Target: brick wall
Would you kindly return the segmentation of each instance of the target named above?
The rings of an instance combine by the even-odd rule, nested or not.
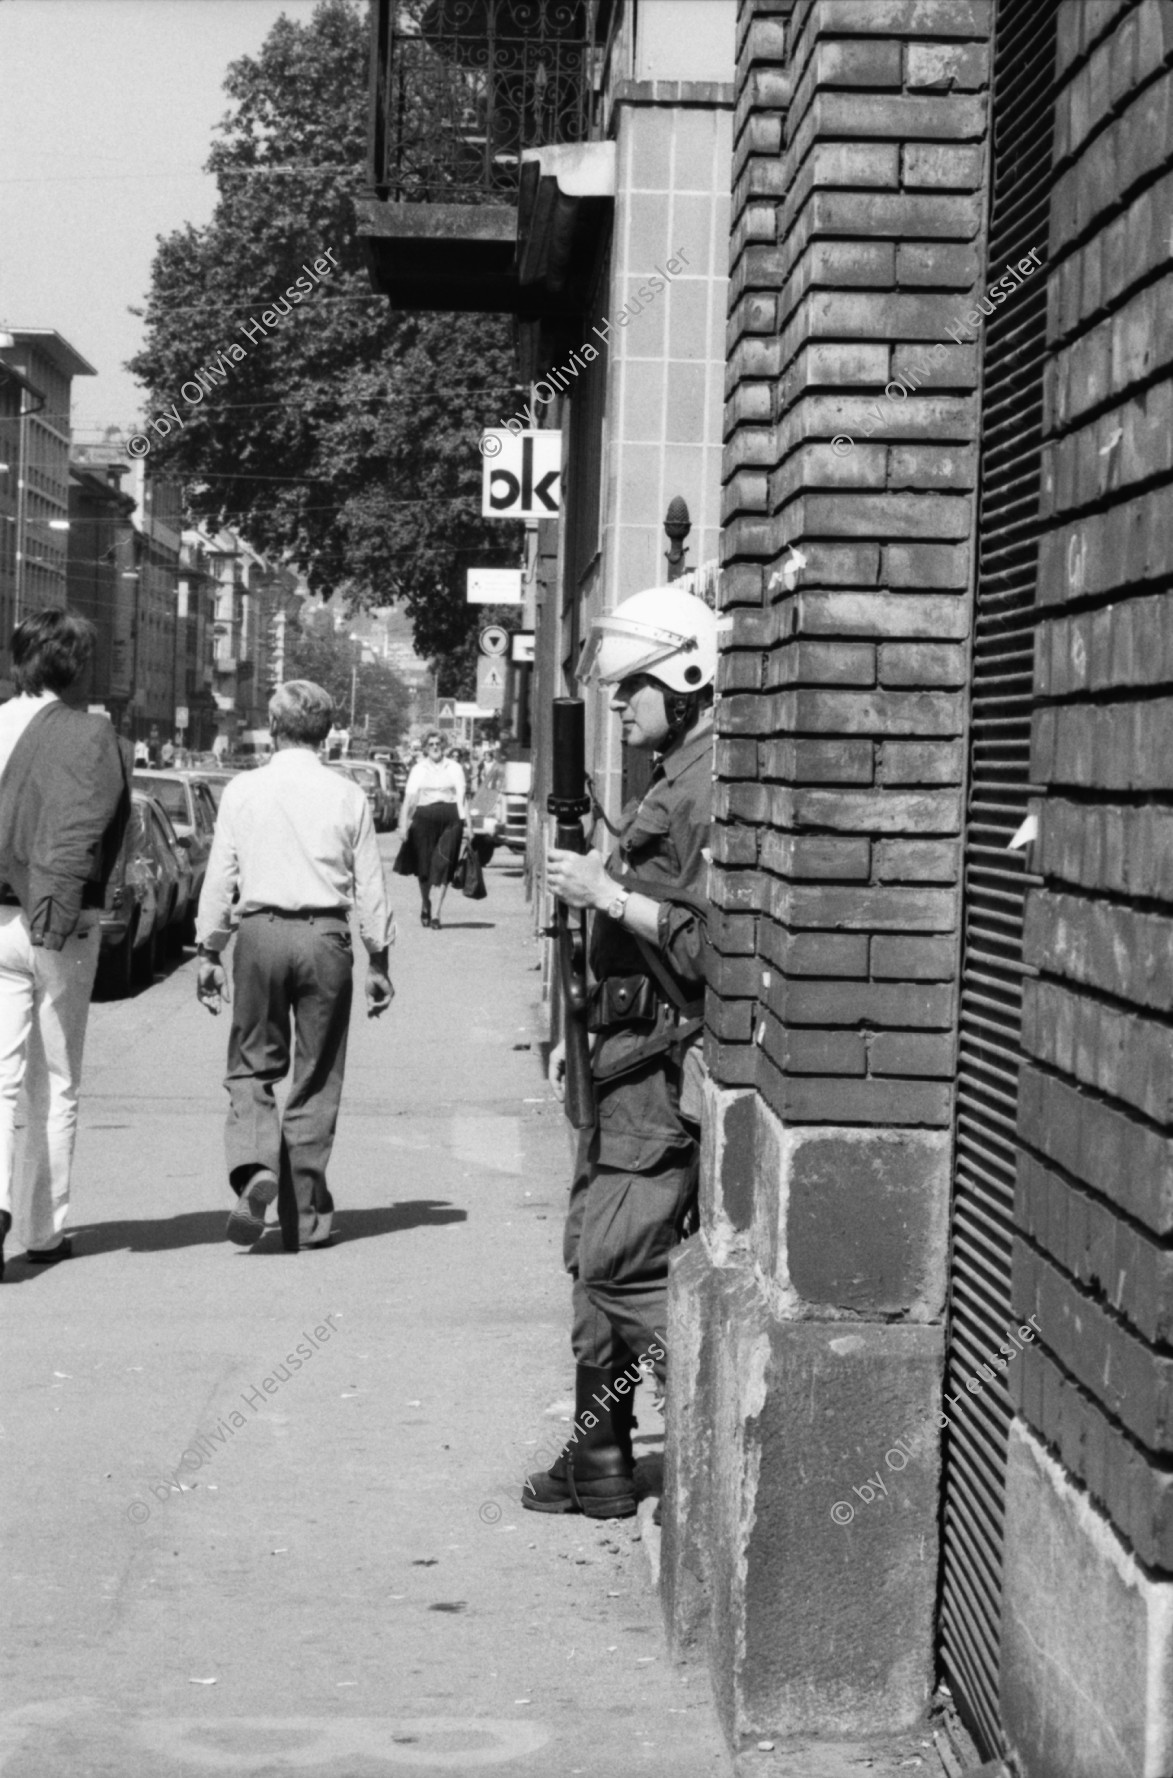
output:
[[[1040,548],[1032,778],[1046,788],[1033,862],[1046,881],[1027,901],[1025,956],[1039,972],[1025,994],[1019,1132],[1026,1147],[1019,1168],[1014,1276],[1015,1309],[1037,1313],[1043,1336],[1018,1373],[1018,1409],[1089,1491],[1143,1563],[1173,1571],[1173,688],[1173,532],[1169,489],[1173,464],[1173,5],[1104,3],[1061,7],[1050,265],[1043,502],[1047,530]]]
[[[959,962],[960,857],[977,426],[975,342],[949,338],[981,274],[990,5],[972,0],[740,0],[725,418],[721,664],[706,1043],[710,1075],[699,1241],[689,1244],[673,1278],[664,1557],[670,1628],[679,1646],[697,1634],[704,1595],[717,1701],[733,1746],[759,1732],[865,1735],[919,1723],[933,1689],[940,1452],[935,1432],[917,1440],[895,1512],[855,1527],[850,1490],[901,1429],[935,1425],[942,1367]]]
[[[986,0],[955,0],[927,9],[905,0],[801,0],[793,7],[744,5],[740,46],[727,385],[724,606],[733,626],[722,667],[714,876],[716,965],[708,1028],[708,1064],[722,1086],[751,1086],[786,1123],[948,1127],[955,1046],[966,658],[976,454],[975,346],[948,336],[978,277],[990,16]]]

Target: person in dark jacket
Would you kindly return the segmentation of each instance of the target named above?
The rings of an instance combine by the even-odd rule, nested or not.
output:
[[[716,618],[701,599],[671,586],[636,593],[595,622],[578,674],[610,686],[626,746],[656,755],[646,794],[625,809],[613,858],[551,848],[547,860],[547,886],[567,906],[595,911],[591,940],[594,1128],[582,1131],[564,1236],[564,1261],[572,1279],[572,1346],[576,1363],[575,1416],[570,1439],[549,1470],[530,1474],[521,1501],[529,1510],[604,1518],[629,1516],[637,1510],[632,1452],[633,1388],[645,1377],[666,1380],[668,1257],[695,1218],[701,1101],[700,1044],[707,937],[707,853],[712,812],[713,688],[717,663]],[[559,1044],[551,1055],[551,1082],[559,1088],[565,1052]]]
[[[89,662],[94,632],[88,621],[61,608],[47,608],[21,621],[12,638],[13,677],[18,694],[0,708],[0,1276],[5,1238],[14,1226],[32,1264],[54,1264],[72,1253],[66,1226],[85,1030],[100,946],[100,910],[130,812],[128,775],[111,721],[73,708],[62,701]],[[22,1177],[14,1199],[16,1107],[22,1083],[26,1086],[28,1119]]]

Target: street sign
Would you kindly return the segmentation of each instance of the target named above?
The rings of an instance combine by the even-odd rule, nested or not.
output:
[[[496,714],[495,710],[482,706],[475,702],[457,701],[455,708],[458,716],[475,720],[488,718]]]
[[[487,430],[482,439],[482,515],[491,518],[540,518],[554,516],[561,509],[561,469],[562,447],[561,432],[557,430],[511,432],[504,428]],[[489,449],[491,441],[497,441],[497,449]]]
[[[467,602],[490,604],[522,604],[524,599],[520,569],[482,569],[467,570]]]
[[[455,701],[451,699],[442,699],[437,701],[436,711],[437,709],[436,722],[438,727],[449,727],[454,726],[456,717]]]
[[[481,654],[492,657],[504,656],[507,652],[509,644],[509,632],[499,625],[491,625],[480,631],[479,644]]]
[[[535,656],[535,631],[516,631],[511,633],[511,660],[516,664],[533,664]]]
[[[477,663],[477,704],[497,712],[504,707],[506,665],[502,659],[481,656]]]
[[[189,708],[186,706],[177,706],[175,712],[175,727],[180,730],[186,730],[189,724]]]

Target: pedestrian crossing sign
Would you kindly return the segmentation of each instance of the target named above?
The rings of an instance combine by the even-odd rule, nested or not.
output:
[[[503,708],[505,694],[506,664],[501,657],[480,656],[477,663],[477,704],[496,710]]]

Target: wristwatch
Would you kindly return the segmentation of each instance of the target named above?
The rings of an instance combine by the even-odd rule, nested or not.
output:
[[[610,918],[618,923],[622,923],[626,906],[630,896],[630,892],[620,888],[605,910]]]

